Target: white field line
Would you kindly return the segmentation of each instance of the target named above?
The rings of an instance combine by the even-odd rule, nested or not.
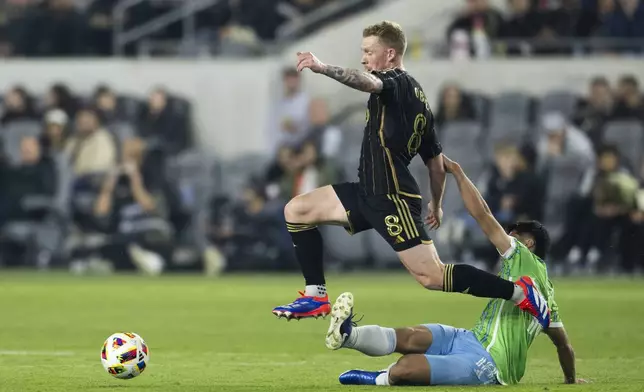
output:
[[[55,357],[68,356],[72,356],[76,353],[69,351],[30,351],[8,350],[0,350],[0,356],[44,356]]]

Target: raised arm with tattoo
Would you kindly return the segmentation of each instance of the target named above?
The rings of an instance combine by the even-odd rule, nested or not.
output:
[[[330,65],[326,65],[322,73],[327,76],[345,85],[360,91],[371,93],[378,93],[382,90],[383,84],[381,80],[375,76],[365,71],[361,71],[356,69],[346,68]]]
[[[323,63],[310,52],[299,52],[297,70],[301,71],[306,68],[310,68],[313,72],[323,74],[345,85],[360,91],[371,93],[378,93],[382,91],[383,85],[381,80],[368,72],[350,68],[346,68],[332,65],[327,65]]]

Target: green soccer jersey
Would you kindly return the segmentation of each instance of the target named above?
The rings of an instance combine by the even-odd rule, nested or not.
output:
[[[498,371],[497,377],[499,382],[503,384],[514,384],[519,382],[523,376],[525,371],[528,349],[541,330],[540,324],[533,316],[521,310],[511,302],[500,299],[494,299],[489,301],[479,320],[473,330],[474,334],[495,361]],[[502,257],[502,268],[499,274],[502,278],[514,281],[523,276],[530,276],[546,300],[551,311],[551,327],[562,327],[554,297],[554,289],[549,279],[545,263],[518,240],[512,238],[512,247]]]

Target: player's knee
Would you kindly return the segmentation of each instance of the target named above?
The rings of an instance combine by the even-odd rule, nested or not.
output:
[[[396,352],[405,354],[413,352],[412,348],[413,340],[414,328],[410,327],[405,327],[407,328],[402,328],[396,329]]]
[[[389,371],[389,377],[391,385],[403,385],[414,379],[414,376],[416,371],[415,366],[416,359],[416,355],[403,355]]]
[[[310,221],[312,217],[312,208],[305,195],[301,195],[293,198],[287,203],[284,209],[284,216],[286,221],[292,223],[314,223]]]
[[[442,268],[438,268],[429,269],[421,275],[417,275],[416,279],[421,285],[427,289],[432,290],[441,290],[443,286],[443,273]]]

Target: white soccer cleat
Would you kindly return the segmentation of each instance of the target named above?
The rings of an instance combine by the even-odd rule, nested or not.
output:
[[[328,349],[335,350],[340,349],[347,338],[350,336],[353,325],[352,324],[354,300],[353,294],[349,292],[345,292],[338,297],[333,306],[331,312],[331,321],[325,340],[325,344]]]

